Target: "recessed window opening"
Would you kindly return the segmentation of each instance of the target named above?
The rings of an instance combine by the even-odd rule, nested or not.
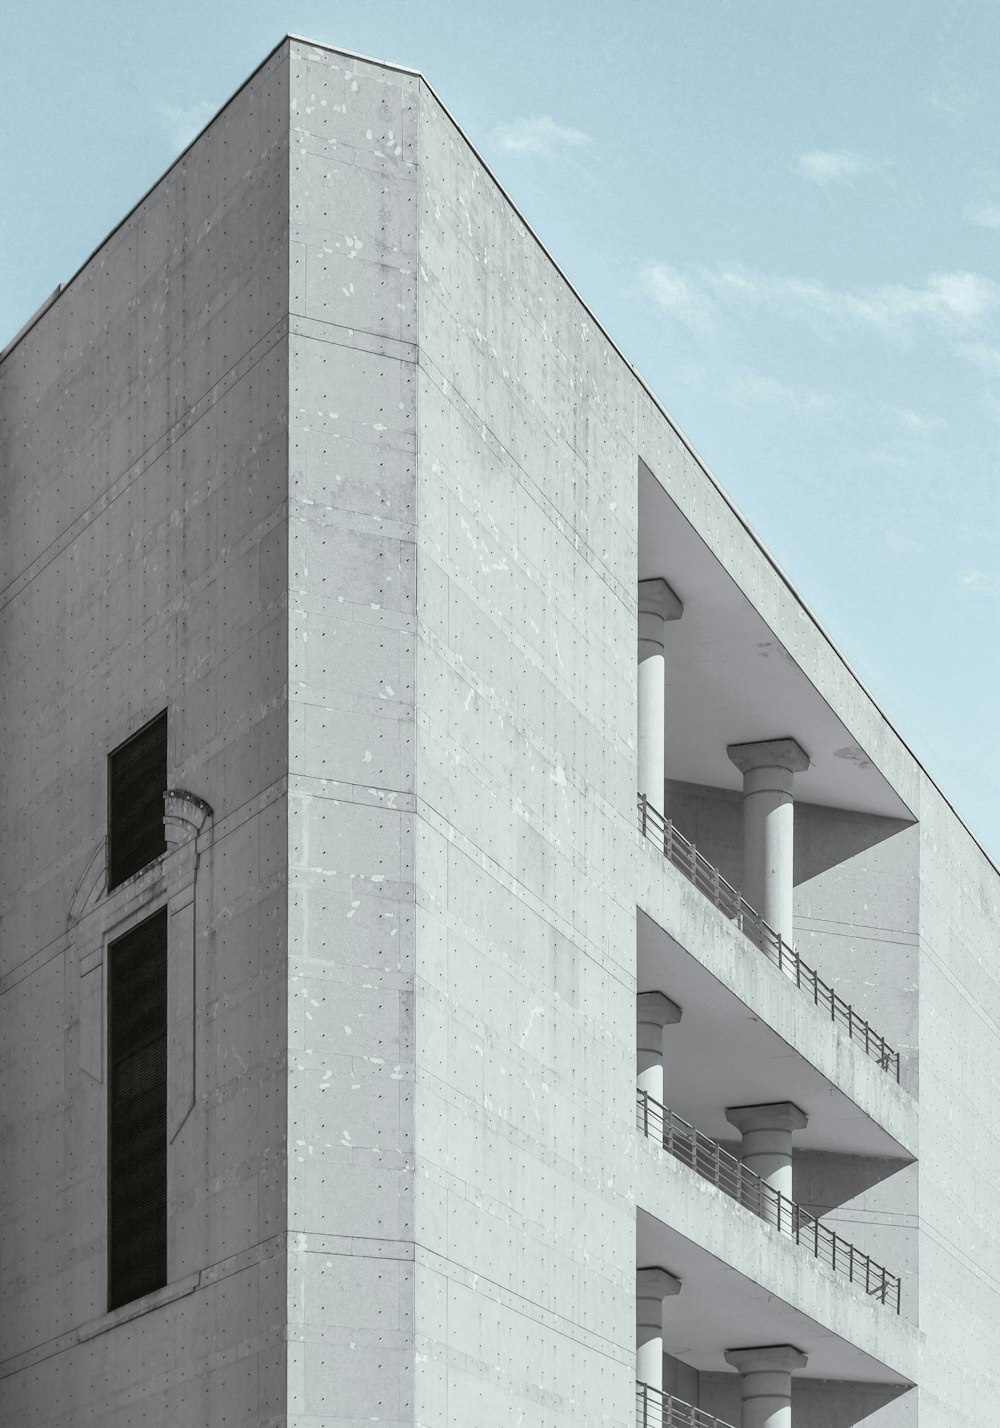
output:
[[[128,879],[162,854],[166,848],[163,821],[163,797],[167,783],[167,714],[165,710],[109,755],[108,802],[109,890]]]
[[[163,908],[108,946],[108,1031],[109,1053],[108,1102],[108,1307],[112,1310],[166,1284],[167,1034],[167,908]]]

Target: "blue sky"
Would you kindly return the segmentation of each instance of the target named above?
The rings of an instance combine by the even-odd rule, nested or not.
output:
[[[176,0],[170,6],[39,0],[6,10],[0,131],[0,346],[59,282],[66,279],[287,30],[423,70],[574,284],[718,476],[897,728],[995,860],[1000,860],[1000,482],[1000,85],[1000,7],[991,0],[756,0],[490,0],[367,0],[226,5]]]

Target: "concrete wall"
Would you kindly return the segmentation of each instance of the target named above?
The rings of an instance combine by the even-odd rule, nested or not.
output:
[[[798,907],[805,956],[910,1058],[920,1045],[920,1165],[862,1188],[844,1178],[859,1167],[803,1163],[804,1195],[860,1215],[879,1244],[920,1208],[919,1339],[751,1225],[744,1272],[919,1379],[917,1394],[801,1381],[795,1399],[823,1427],[863,1421],[928,1428],[982,1428],[1000,1395],[989,1325],[1000,1314],[1000,1239],[991,1202],[1000,1164],[995,1122],[1000,990],[991,959],[1000,917],[1000,881],[666,419],[563,281],[425,86],[416,78],[295,41],[278,51],[0,366],[5,667],[20,672],[0,685],[5,730],[0,929],[3,1099],[11,1173],[0,1188],[4,1265],[0,1411],[20,1427],[189,1423],[487,1425],[632,1423],[636,1177],[632,1175],[637,901],[831,1078],[911,1144],[915,1107],[761,966],[753,978],[700,896],[634,837],[637,472],[642,459],[919,821],[917,830],[801,807]],[[171,958],[189,943],[194,995],[189,1113],[178,1117],[171,1153],[171,1287],[156,1301],[104,1315],[103,943],[112,930],[167,898],[179,917]],[[103,835],[106,752],[165,705],[170,711],[170,779],[213,805],[197,877],[178,853],[115,900],[82,883]],[[646,1156],[640,1189],[648,1206],[721,1256],[730,1207]],[[675,788],[674,817],[737,884],[734,800]],[[703,1375],[702,1406],[731,1401],[736,1377]],[[174,1102],[182,1104],[183,1018],[175,996]]]
[[[920,805],[921,866],[920,927],[921,1158],[920,1162],[921,1282],[920,1323],[925,1337],[920,1422],[969,1428],[993,1421],[999,1399],[995,1337],[982,1329],[1000,1319],[1000,1227],[996,1211],[996,1187],[1000,1179],[1000,1132],[996,1112],[1000,1071],[1000,983],[996,963],[997,929],[1000,918],[1000,878],[928,780],[923,781]]]
[[[414,1423],[414,1154],[415,460],[416,80],[294,42],[290,45],[291,161],[291,306],[289,352],[289,651],[288,1276],[288,1425]]]
[[[417,531],[417,993],[416,1176],[418,1423],[429,1425],[628,1425],[634,1421],[634,1208],[626,1165],[634,1113],[635,901],[631,829],[634,818],[636,478],[629,379],[434,99],[421,99]]]
[[[0,366],[0,555],[4,606],[0,719],[5,732],[0,840],[0,1084],[6,1168],[0,1184],[0,1420],[16,1428],[278,1423],[284,1404],[284,1050],[285,1002],[286,546],[287,66],[280,53],[267,64],[113,235]],[[171,1115],[168,1290],[107,1316],[103,947],[107,938],[170,899]],[[165,706],[169,712],[169,780],[212,805],[197,874],[187,853],[173,854],[108,898],[103,896],[106,753]],[[185,1117],[179,1098],[189,1091],[196,1105]]]
[[[918,771],[672,430],[572,297],[432,98],[410,78],[297,46],[296,150],[292,392],[293,545],[302,549],[290,631],[291,663],[311,662],[293,702],[293,935],[304,1017],[325,1018],[324,1056],[315,1055],[316,1027],[292,1022],[303,1070],[289,1084],[303,1147],[290,1191],[299,1247],[292,1255],[293,1412],[332,1422],[365,1409],[423,1424],[631,1420],[631,1187],[622,1175],[632,1094],[634,864],[627,846],[634,776],[632,683],[637,455],[644,458],[910,807],[919,807]],[[861,1009],[905,1049],[914,1047],[914,836],[902,827],[863,829],[805,811],[799,910],[833,961],[819,966],[857,979]],[[917,1397],[871,1386],[805,1384],[798,1396],[833,1422],[912,1423]],[[848,1315],[851,1335],[917,1367],[911,1329],[870,1317],[833,1285],[818,1315]],[[878,926],[880,973],[868,985],[851,949],[872,927],[864,901],[889,907]],[[870,1185],[859,1202],[877,1239],[895,1209],[874,1202]],[[832,1200],[830,1167],[808,1166],[809,1194]],[[351,1388],[341,1411],[323,1396],[337,1376]],[[325,905],[344,923],[322,951]],[[335,1092],[333,1122],[319,1108],[324,1083]],[[831,1049],[831,1073],[840,1082],[854,1074]],[[905,1215],[913,1213],[912,1172],[906,1172]],[[323,1161],[339,1167],[337,1186],[324,1179]],[[814,1288],[817,1274],[785,1256]]]

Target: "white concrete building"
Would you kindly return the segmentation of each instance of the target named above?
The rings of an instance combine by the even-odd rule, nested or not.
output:
[[[574,293],[419,75],[287,39],[0,359],[3,467],[2,1099],[0,1421],[8,1428],[403,1428],[621,1428],[726,1423],[749,1428],[990,1428],[1000,1422],[1000,1323],[998,874],[632,369]]]

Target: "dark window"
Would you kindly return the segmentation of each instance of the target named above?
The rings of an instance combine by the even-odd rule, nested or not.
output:
[[[109,1309],[113,1309],[166,1284],[167,1018],[167,911],[165,907],[109,945],[109,1033],[108,1211],[109,1215]]]
[[[164,852],[166,847],[163,822],[163,800],[167,777],[167,715],[165,711],[109,755],[109,889],[113,888],[140,870]]]

